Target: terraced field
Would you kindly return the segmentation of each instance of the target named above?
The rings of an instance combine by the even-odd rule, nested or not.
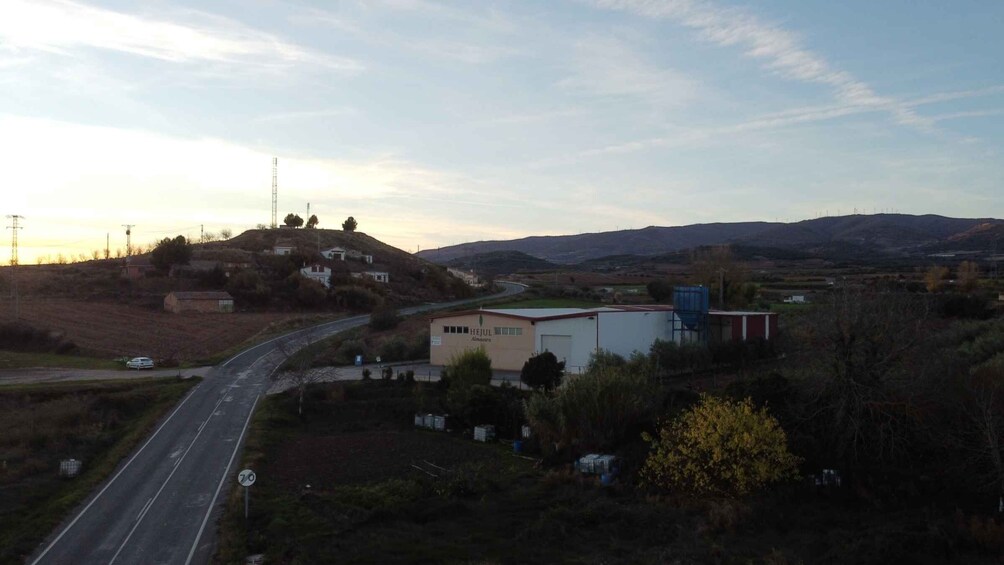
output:
[[[89,355],[103,357],[146,355],[158,359],[172,359],[183,361],[206,359],[236,346],[270,328],[301,316],[286,313],[172,314],[143,307],[110,303],[57,298],[49,299],[38,298],[21,302],[21,318],[34,326],[63,333]],[[12,317],[11,307],[7,300],[0,304],[0,319]]]

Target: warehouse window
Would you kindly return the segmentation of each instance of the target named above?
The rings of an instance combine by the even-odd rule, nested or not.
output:
[[[522,335],[522,328],[516,327],[494,327],[494,335],[513,336],[518,336]]]
[[[469,327],[465,326],[443,326],[443,333],[448,334],[469,334]]]

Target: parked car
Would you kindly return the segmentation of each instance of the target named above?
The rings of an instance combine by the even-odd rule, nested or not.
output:
[[[132,359],[126,363],[127,368],[136,369],[151,369],[154,367],[154,363],[152,359],[148,357],[137,357]]]

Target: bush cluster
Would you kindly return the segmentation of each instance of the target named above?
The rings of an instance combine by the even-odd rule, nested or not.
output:
[[[66,340],[61,334],[42,329],[36,328],[28,324],[20,322],[0,323],[0,349],[37,352],[49,352],[63,354],[77,352],[77,346],[71,341]]]
[[[551,394],[534,394],[526,403],[527,417],[544,450],[558,452],[566,449],[581,450],[607,450],[616,448],[633,434],[637,434],[643,426],[653,421],[660,405],[658,390],[646,375],[616,367],[598,367],[588,370],[585,374],[569,378]]]

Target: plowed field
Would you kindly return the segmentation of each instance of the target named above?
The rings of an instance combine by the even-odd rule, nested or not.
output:
[[[207,358],[238,345],[264,330],[272,324],[297,317],[291,314],[279,313],[190,314],[173,314],[141,307],[110,303],[80,301],[65,299],[32,299],[21,303],[21,318],[34,326],[62,333],[87,353],[97,356],[148,356],[158,359],[194,360]],[[0,306],[0,319],[12,319],[10,302],[5,299]]]

